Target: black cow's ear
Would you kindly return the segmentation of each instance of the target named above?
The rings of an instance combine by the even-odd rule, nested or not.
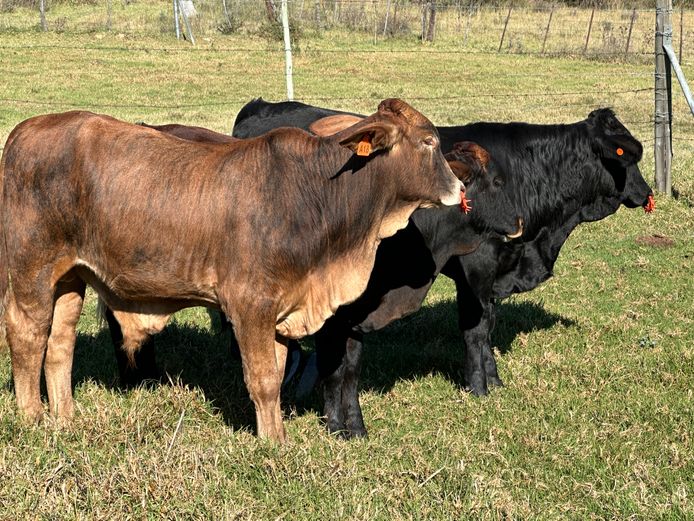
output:
[[[455,159],[447,159],[448,164],[451,169],[456,177],[460,180],[466,185],[470,184],[472,180],[473,176],[473,169],[467,164],[463,162],[459,161]]]
[[[490,159],[489,153],[484,148],[473,142],[467,141],[455,143],[451,152],[445,155],[448,162],[455,175],[466,184],[471,183],[475,176],[485,172]]]
[[[369,122],[361,122],[338,133],[337,136],[340,145],[348,148],[358,155],[367,156],[379,150],[392,148],[400,139],[402,135],[402,130],[399,126],[392,122],[387,120],[378,120]]]

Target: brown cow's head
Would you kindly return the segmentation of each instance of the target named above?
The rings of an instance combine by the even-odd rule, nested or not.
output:
[[[313,132],[324,136],[333,134],[340,145],[349,149],[358,155],[369,156],[380,162],[392,177],[399,198],[408,201],[420,201],[420,206],[457,205],[461,199],[462,184],[453,174],[441,152],[437,130],[429,120],[402,100],[388,99],[381,102],[376,113],[363,119],[352,116],[332,116],[316,122],[310,127]]]

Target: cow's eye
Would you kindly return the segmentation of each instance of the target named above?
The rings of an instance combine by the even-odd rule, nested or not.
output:
[[[425,145],[432,147],[434,147],[435,146],[437,142],[435,137],[431,136],[427,136],[423,141]]]
[[[496,176],[493,180],[493,184],[497,187],[502,187],[504,183],[502,178],[500,176]]]

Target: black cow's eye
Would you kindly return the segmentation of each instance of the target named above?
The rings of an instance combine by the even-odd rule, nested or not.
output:
[[[500,176],[496,176],[493,180],[493,183],[496,187],[500,187],[504,185],[503,180]]]
[[[436,145],[436,138],[432,136],[427,136],[423,141],[425,145],[430,146],[432,147]]]

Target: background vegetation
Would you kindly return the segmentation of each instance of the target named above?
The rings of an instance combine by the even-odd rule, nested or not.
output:
[[[694,417],[692,413],[694,372],[694,126],[675,85],[673,179],[677,198],[658,197],[654,215],[624,209],[602,222],[582,225],[567,242],[556,267],[556,277],[533,292],[502,301],[493,342],[506,386],[479,400],[461,390],[462,362],[452,283],[441,277],[421,312],[368,337],[361,397],[370,438],[347,443],[326,434],[320,423],[321,400],[317,394],[299,406],[286,394],[286,421],[290,443],[282,448],[262,443],[253,436],[254,414],[243,384],[240,367],[228,354],[228,338],[213,333],[206,313],[199,308],[180,313],[156,342],[159,360],[171,381],[128,392],[118,390],[115,362],[106,332],[96,326],[94,297],[90,294],[81,319],[73,376],[78,414],[72,427],[59,429],[50,423],[28,428],[17,419],[8,351],[0,352],[0,519],[467,519],[694,519]],[[465,17],[459,33],[454,19],[432,44],[422,44],[415,32],[389,38],[343,27],[304,28],[294,63],[296,97],[314,104],[371,113],[382,97],[403,96],[440,125],[483,120],[547,122],[576,122],[597,106],[610,106],[644,144],[643,176],[653,179],[653,63],[647,54],[626,57],[613,53],[540,55],[537,37],[545,26],[532,11],[522,11],[509,33],[514,46],[496,53],[504,13],[482,12],[465,38]],[[228,132],[240,107],[253,97],[284,99],[282,45],[245,24],[237,32],[202,31],[196,47],[172,37],[168,1],[113,4],[112,30],[105,30],[105,7],[54,3],[49,10],[49,32],[40,31],[36,12],[20,8],[0,13],[0,143],[17,123],[35,114],[79,108],[107,113],[129,121],[190,123]],[[553,48],[582,49],[582,32],[570,31],[570,18],[587,20],[589,10],[566,10],[566,25],[558,23]],[[641,13],[638,39],[653,29],[652,13]],[[688,43],[685,38],[685,73],[690,73]]]

